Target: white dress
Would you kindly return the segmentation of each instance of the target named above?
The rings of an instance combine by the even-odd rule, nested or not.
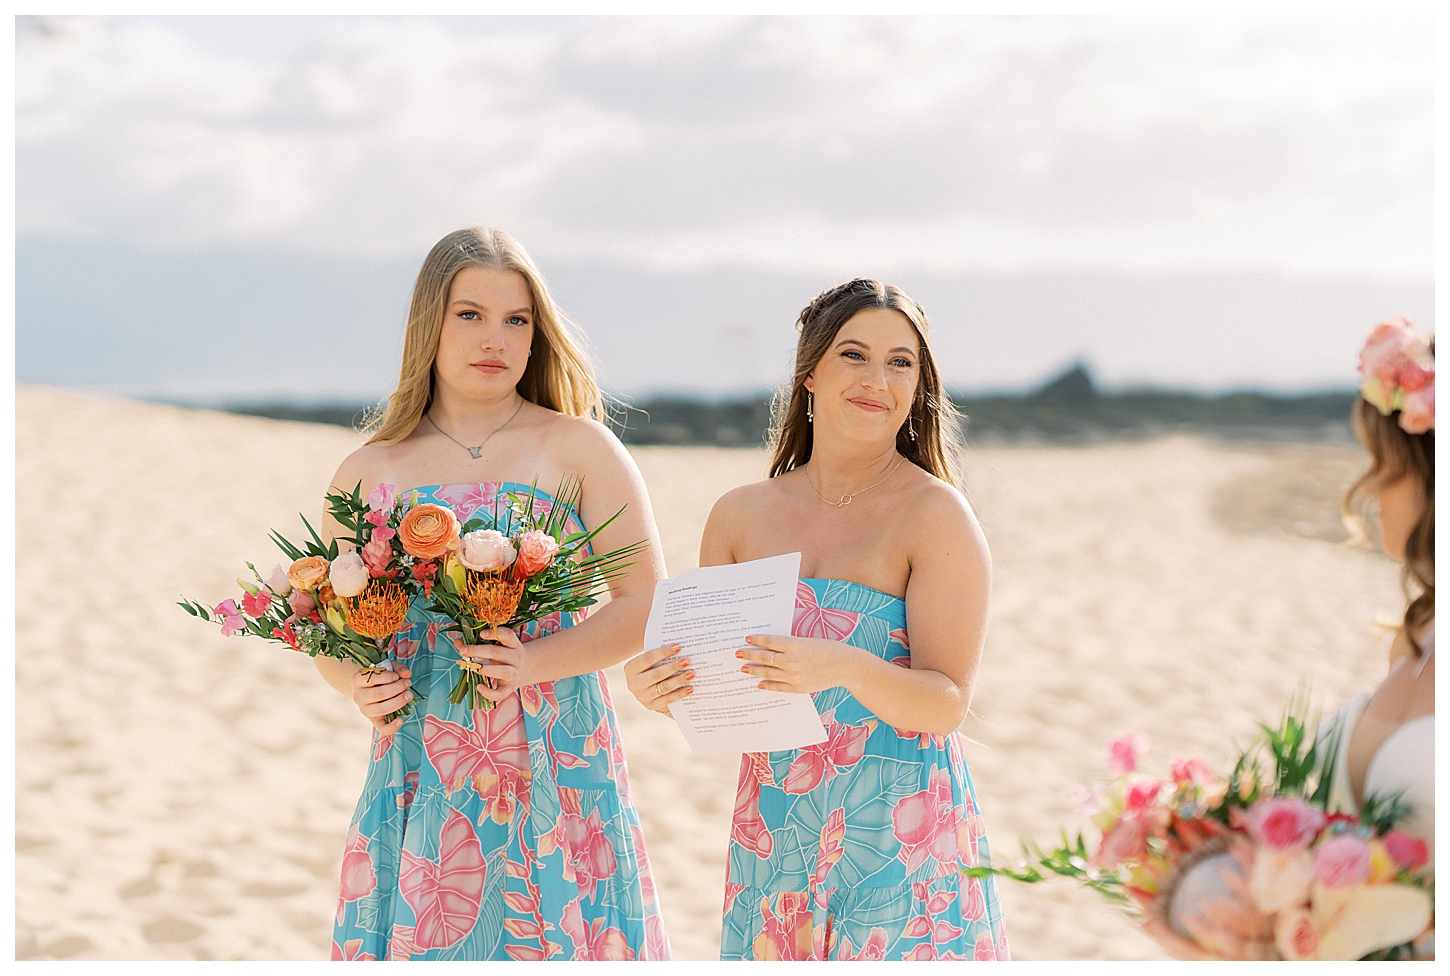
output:
[[[1434,843],[1434,751],[1435,717],[1431,714],[1410,720],[1391,733],[1371,759],[1365,775],[1364,795],[1387,797],[1398,793],[1411,810],[1411,815],[1399,822],[1396,828],[1426,841],[1433,861]],[[1361,693],[1350,700],[1325,722],[1319,734],[1322,742],[1337,741],[1328,807],[1331,812],[1358,813],[1359,807],[1351,792],[1348,773],[1348,744],[1370,697],[1370,693]],[[1424,654],[1420,668],[1434,652],[1434,634],[1432,628],[1422,640]]]

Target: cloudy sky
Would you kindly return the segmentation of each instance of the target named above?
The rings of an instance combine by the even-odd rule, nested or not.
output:
[[[926,305],[949,382],[967,389],[1022,388],[1083,357],[1105,383],[1296,389],[1350,385],[1358,343],[1375,320],[1404,312],[1433,329],[1433,22],[1406,18],[329,18],[20,18],[16,33],[17,377],[179,398],[378,398],[389,391],[411,279],[431,243],[455,227],[481,223],[510,229],[538,259],[564,308],[587,332],[611,390],[639,394],[668,389],[724,393],[770,386],[786,373],[795,314],[819,289],[860,273],[896,282]]]

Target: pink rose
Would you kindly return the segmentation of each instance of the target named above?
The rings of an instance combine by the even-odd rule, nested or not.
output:
[[[375,537],[361,549],[361,556],[372,577],[381,577],[385,575],[393,556],[393,550],[388,541],[379,539]]]
[[[1386,850],[1400,868],[1406,870],[1415,870],[1428,863],[1428,844],[1422,839],[1416,838],[1397,830],[1392,830],[1381,838]]]
[[[1174,760],[1170,770],[1170,776],[1175,785],[1191,785],[1199,787],[1205,787],[1213,784],[1214,776],[1212,770],[1205,761],[1197,757],[1186,759],[1180,757]]]
[[[558,542],[549,534],[539,530],[533,530],[525,533],[519,540],[518,559],[513,571],[515,578],[522,579],[530,577],[551,565],[559,547]]]
[[[1320,846],[1314,857],[1314,878],[1318,883],[1331,890],[1355,887],[1367,883],[1371,872],[1371,855],[1368,845],[1360,838],[1351,834],[1342,834],[1330,839]]]
[[[1256,842],[1279,851],[1307,848],[1326,824],[1326,816],[1300,799],[1288,797],[1272,797],[1256,802],[1245,817],[1247,832]]]
[[[513,545],[507,538],[496,530],[487,529],[473,531],[466,534],[459,540],[458,559],[468,569],[477,572],[488,572],[504,568],[512,564],[516,557]]]
[[[317,610],[317,604],[315,599],[305,591],[299,590],[293,590],[287,598],[287,603],[297,617],[311,620],[317,623],[320,619]]]
[[[1145,777],[1135,779],[1129,786],[1125,794],[1124,803],[1124,808],[1128,813],[1139,814],[1147,812],[1158,799],[1162,792],[1163,785],[1160,781]]]
[[[1274,923],[1275,945],[1283,959],[1290,961],[1312,960],[1316,957],[1319,946],[1320,934],[1309,911],[1303,908],[1294,908],[1282,912],[1277,916]]]
[[[1271,914],[1287,908],[1308,905],[1314,873],[1312,856],[1304,849],[1278,850],[1262,847],[1255,850],[1249,881],[1249,894],[1260,911]]]
[[[370,492],[367,499],[371,511],[385,513],[390,512],[396,503],[395,486],[385,483],[381,483]]]
[[[1108,748],[1107,766],[1110,772],[1116,774],[1125,774],[1135,771],[1141,758],[1149,749],[1150,741],[1145,732],[1135,731],[1124,735],[1112,741]]]
[[[248,593],[242,597],[242,609],[245,615],[255,618],[260,617],[265,613],[273,598],[271,592],[266,589],[260,589],[253,593]]]
[[[1434,427],[1435,398],[1434,385],[1429,385],[1421,389],[1405,394],[1400,421],[1401,425],[1408,433],[1415,434],[1424,433]]]
[[[285,568],[277,563],[266,581],[267,588],[278,597],[286,598],[293,589],[291,584],[287,577]]]

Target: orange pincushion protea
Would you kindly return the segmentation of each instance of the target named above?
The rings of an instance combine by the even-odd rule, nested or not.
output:
[[[344,598],[346,623],[359,634],[376,640],[388,637],[397,632],[404,622],[409,606],[408,597],[397,584],[375,579],[368,583],[362,594],[352,598]]]
[[[510,620],[516,611],[524,590],[526,580],[513,580],[511,572],[503,571],[484,573],[468,572],[463,597],[464,603],[475,618],[491,627],[502,626]]]

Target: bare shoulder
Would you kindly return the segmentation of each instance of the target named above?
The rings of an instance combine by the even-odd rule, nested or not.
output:
[[[631,455],[616,435],[606,426],[591,418],[564,415],[550,412],[545,437],[550,453],[557,457],[568,459],[567,467],[572,470],[592,473],[602,476],[622,475],[633,478],[638,477],[637,468]]]
[[[781,487],[781,479],[791,477],[787,474],[774,478],[770,478],[738,486],[726,492],[715,502],[710,515],[710,520],[733,521],[748,514],[757,515],[777,497]]]
[[[990,565],[990,556],[985,536],[970,504],[959,489],[918,468],[916,481],[907,497],[903,512],[912,542],[913,562],[921,555],[940,555],[955,559],[963,559],[986,568]]]
[[[331,481],[331,487],[349,491],[360,484],[364,495],[379,483],[388,480],[387,475],[393,461],[393,452],[385,445],[365,444],[347,456],[339,466]]]

